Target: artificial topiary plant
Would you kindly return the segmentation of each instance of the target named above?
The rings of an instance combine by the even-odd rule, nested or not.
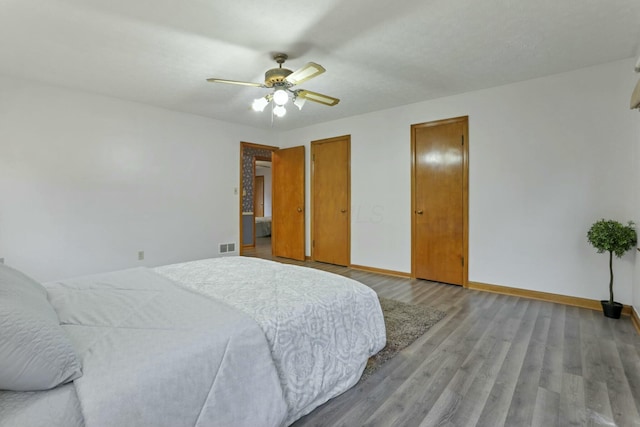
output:
[[[626,226],[617,221],[601,219],[592,225],[587,234],[587,238],[590,244],[596,248],[598,253],[609,252],[610,281],[609,286],[609,291],[610,295],[608,303],[612,307],[614,304],[613,281],[614,277],[613,273],[612,260],[614,253],[619,259],[626,252],[637,244],[637,235],[634,227],[634,223],[630,221]],[[606,301],[602,301],[606,316],[605,303]],[[621,310],[622,305],[618,303],[614,303],[619,305]]]

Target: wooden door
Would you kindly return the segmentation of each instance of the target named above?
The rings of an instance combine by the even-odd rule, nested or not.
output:
[[[301,260],[305,260],[305,153],[304,146],[290,148],[273,151],[272,172],[272,250],[274,256]]]
[[[413,277],[466,286],[467,276],[467,187],[468,149],[466,141],[468,117],[454,119],[422,124],[412,126],[412,216],[412,273]]]
[[[350,136],[344,136],[311,142],[312,166],[312,258],[317,261],[346,266],[350,265]]]
[[[264,217],[264,176],[255,176],[254,195],[254,217]]]

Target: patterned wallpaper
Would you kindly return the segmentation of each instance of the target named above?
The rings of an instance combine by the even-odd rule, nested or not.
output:
[[[244,147],[243,153],[242,170],[244,195],[242,200],[243,212],[253,212],[253,160],[254,156],[267,157],[271,158],[271,150],[255,148],[256,147]]]

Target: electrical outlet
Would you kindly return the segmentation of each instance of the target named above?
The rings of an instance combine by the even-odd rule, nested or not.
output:
[[[144,260],[145,257],[144,252],[145,251],[138,251],[138,260]]]

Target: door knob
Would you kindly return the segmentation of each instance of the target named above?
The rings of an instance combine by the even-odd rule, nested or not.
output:
[[[302,212],[302,208],[298,207],[297,210],[298,212]]]
[[[423,210],[416,210],[416,211],[415,213],[419,215],[422,215],[423,214]]]
[[[341,213],[345,213],[348,211],[345,209],[341,209]]]

